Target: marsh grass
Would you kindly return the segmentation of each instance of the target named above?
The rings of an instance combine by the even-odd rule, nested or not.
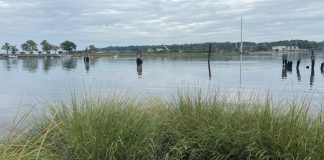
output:
[[[179,92],[175,98],[167,101],[157,98],[141,99],[118,94],[111,94],[105,97],[94,97],[88,96],[78,99],[73,96],[70,104],[62,103],[58,105],[48,105],[48,111],[44,114],[39,116],[32,124],[32,129],[25,131],[19,136],[13,136],[10,141],[4,141],[0,146],[1,159],[324,159],[324,145],[323,141],[324,135],[323,113],[310,113],[310,103],[294,103],[294,102],[274,104],[270,94],[263,99],[255,96],[230,99],[226,96],[222,96],[218,93],[212,94],[203,94],[199,92]]]

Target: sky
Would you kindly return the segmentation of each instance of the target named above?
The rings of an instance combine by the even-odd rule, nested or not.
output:
[[[301,39],[316,41],[324,41],[324,0],[90,0],[0,0],[0,46],[5,42],[18,46],[30,38],[38,43],[45,39],[56,45],[68,39],[78,45],[77,49],[83,49],[88,45],[92,44],[98,47],[136,45],[151,45],[211,42],[235,42],[240,41],[240,19],[243,18],[243,41],[268,42],[280,40]]]

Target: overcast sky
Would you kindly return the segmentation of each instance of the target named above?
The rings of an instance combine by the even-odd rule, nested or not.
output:
[[[293,39],[304,39],[316,41],[324,41],[324,0],[0,0],[0,46],[5,42],[18,45],[31,38],[37,42],[45,39],[54,44],[58,44],[65,40],[70,40],[74,42],[78,45],[78,49],[83,49],[86,45],[93,44],[99,47],[122,45],[165,44],[183,44],[181,43],[240,41],[240,18],[244,18],[244,41],[251,41],[260,42]]]

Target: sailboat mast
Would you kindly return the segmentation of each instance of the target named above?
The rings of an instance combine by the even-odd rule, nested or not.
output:
[[[243,21],[241,17],[241,39],[240,52],[242,55],[243,51],[243,35],[242,30],[243,32],[242,27],[242,22],[243,24],[242,20]]]

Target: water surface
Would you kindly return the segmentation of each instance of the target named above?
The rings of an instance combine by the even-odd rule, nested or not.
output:
[[[15,114],[18,106],[25,111],[32,107],[41,108],[43,100],[53,101],[61,99],[65,100],[69,99],[72,90],[78,95],[91,88],[92,92],[105,93],[112,91],[122,91],[132,95],[149,96],[159,96],[168,97],[179,88],[202,88],[204,91],[209,88],[216,88],[224,92],[231,94],[237,94],[238,90],[242,90],[246,92],[254,91],[260,94],[264,94],[268,91],[277,99],[281,98],[283,94],[287,97],[298,96],[303,97],[311,95],[313,98],[313,104],[318,107],[323,101],[324,89],[324,76],[320,70],[320,66],[324,59],[323,53],[316,53],[316,57],[315,66],[313,72],[311,68],[307,69],[306,66],[311,66],[311,60],[309,55],[306,53],[300,55],[291,54],[288,59],[293,61],[292,71],[284,70],[282,64],[282,56],[279,54],[264,56],[243,56],[241,62],[240,57],[214,57],[211,63],[212,77],[211,81],[208,76],[208,67],[206,57],[182,57],[154,58],[144,57],[142,66],[137,66],[135,62],[135,58],[123,58],[113,57],[91,58],[89,63],[85,63],[83,58],[29,58],[0,60],[0,120],[6,120],[12,118]],[[295,69],[297,57],[301,57],[301,63],[298,71]]]

